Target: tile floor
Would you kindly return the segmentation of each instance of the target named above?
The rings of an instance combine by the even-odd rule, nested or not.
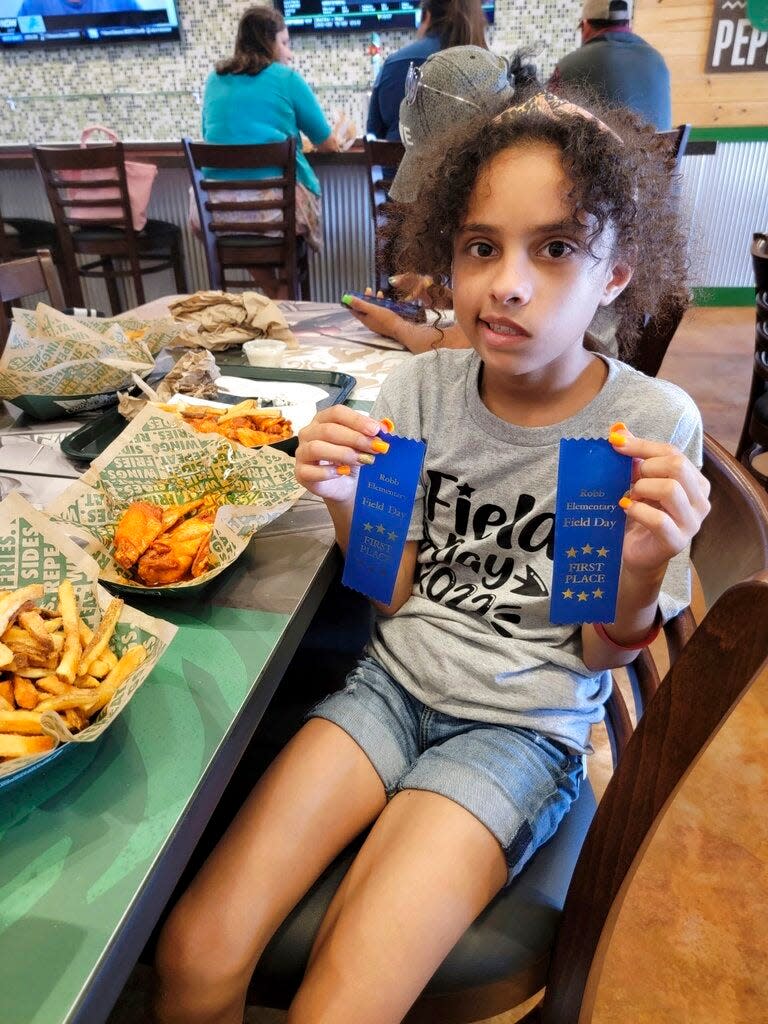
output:
[[[768,757],[768,672],[738,707],[679,792],[651,843],[624,903],[604,966],[593,1024],[766,1024],[768,1020],[768,828]],[[706,429],[733,452],[740,432],[750,380],[754,317],[752,309],[696,309],[689,311],[668,352],[660,376],[684,386],[700,405]],[[108,1024],[137,1024],[145,1019],[146,971],[136,971]],[[610,771],[605,743],[598,740],[590,775],[599,792]],[[274,1011],[253,1009],[248,1014],[246,1024],[283,1024],[286,1015]],[[501,1014],[484,1024],[514,1024],[521,1010]]]

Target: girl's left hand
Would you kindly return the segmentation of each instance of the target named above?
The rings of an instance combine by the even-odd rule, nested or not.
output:
[[[627,520],[622,556],[622,569],[643,574],[663,572],[670,559],[686,548],[699,529],[710,508],[708,497],[710,489],[709,481],[680,450],[671,445],[634,437],[622,424],[615,424],[608,438],[617,452],[633,458],[632,483],[625,509]]]

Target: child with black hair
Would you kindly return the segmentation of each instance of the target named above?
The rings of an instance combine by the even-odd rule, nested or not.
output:
[[[399,435],[425,439],[427,447],[416,503],[391,603],[377,612],[366,654],[341,691],[324,699],[266,773],[167,923],[159,948],[161,1021],[240,1023],[249,976],[275,929],[335,856],[363,829],[372,827],[321,923],[307,972],[288,1014],[289,1024],[396,1024],[463,932],[554,831],[578,793],[591,725],[601,720],[612,668],[626,664],[689,599],[688,546],[708,511],[708,484],[700,472],[702,429],[697,408],[681,390],[584,348],[584,333],[598,306],[617,303],[624,347],[640,310],[653,312],[666,293],[681,290],[684,249],[666,170],[651,133],[628,113],[612,111],[602,121],[583,109],[542,93],[452,141],[404,228],[402,265],[426,275],[451,277],[457,318],[473,349],[438,350],[415,357],[388,378],[370,417],[342,406],[323,410],[302,433],[296,456],[296,479],[327,502],[341,549],[347,548],[358,466],[387,458],[381,420],[392,419]],[[620,503],[627,516],[616,617],[611,624],[554,625],[549,616],[559,439],[607,435],[615,450],[633,461],[633,486]]]

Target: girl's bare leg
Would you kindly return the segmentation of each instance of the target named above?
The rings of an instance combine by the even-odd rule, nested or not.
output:
[[[318,935],[305,979],[289,1010],[287,1024],[394,1024],[401,1021],[439,965],[473,920],[507,881],[505,856],[496,838],[467,810],[441,795],[409,789],[396,795],[381,814],[332,901]]]
[[[160,936],[157,955],[158,987],[155,1010],[161,1024],[242,1024],[246,989],[256,963],[278,926],[335,856],[380,813],[386,802],[384,786],[364,752],[341,728],[325,720],[313,718],[299,731],[266,772],[191,885],[173,911]]]

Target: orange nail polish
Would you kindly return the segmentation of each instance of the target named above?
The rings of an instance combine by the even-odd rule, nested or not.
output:
[[[371,443],[371,447],[374,452],[381,454],[385,454],[389,451],[390,444],[378,438],[374,438]]]
[[[626,435],[622,433],[612,431],[608,436],[608,441],[616,447],[621,447],[625,445],[627,440]]]
[[[631,507],[634,503],[632,499],[625,495],[620,499],[618,503],[619,507],[625,510]]]
[[[337,475],[343,476],[344,475],[351,475],[351,466],[344,464],[340,464],[342,465],[337,465],[336,470]]]
[[[623,422],[619,421],[615,423],[609,428],[611,433],[619,431],[625,431],[629,428]]]
[[[385,431],[389,433],[393,433],[395,428],[394,422],[390,418],[385,417],[380,420],[382,427]]]

